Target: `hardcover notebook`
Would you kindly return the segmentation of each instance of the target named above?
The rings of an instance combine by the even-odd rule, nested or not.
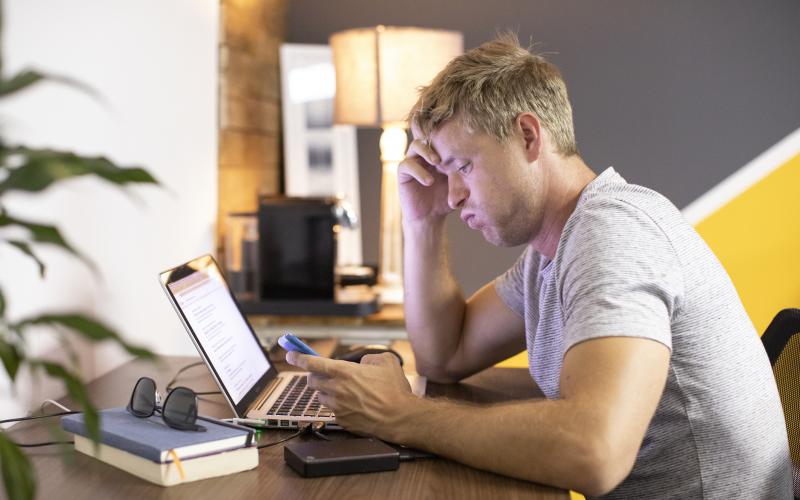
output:
[[[154,483],[165,486],[252,469],[258,465],[258,452],[253,443],[253,430],[202,419],[206,432],[182,431],[168,427],[158,414],[148,418],[138,418],[131,415],[123,408],[100,411],[101,421],[101,443],[97,449],[87,435],[83,414],[67,415],[61,419],[63,429],[75,434],[75,449]]]

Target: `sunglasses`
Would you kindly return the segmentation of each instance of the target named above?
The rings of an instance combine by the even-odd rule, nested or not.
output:
[[[161,414],[163,420],[168,426],[179,430],[206,431],[205,427],[196,424],[198,417],[198,405],[196,393],[187,387],[177,387],[171,390],[167,395],[162,406],[160,403],[160,396],[156,389],[156,384],[154,380],[148,377],[141,377],[137,382],[131,395],[127,411],[138,418],[148,418],[157,412]]]

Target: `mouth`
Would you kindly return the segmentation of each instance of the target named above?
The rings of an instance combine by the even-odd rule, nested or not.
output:
[[[462,214],[461,217],[464,223],[470,227],[470,228],[475,229],[475,214],[467,213],[469,214]]]

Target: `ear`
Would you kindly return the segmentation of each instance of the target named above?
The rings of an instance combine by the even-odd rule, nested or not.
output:
[[[526,157],[529,162],[537,161],[542,148],[542,137],[539,119],[532,113],[526,112],[517,116],[516,121],[517,129],[521,134],[525,150]]]

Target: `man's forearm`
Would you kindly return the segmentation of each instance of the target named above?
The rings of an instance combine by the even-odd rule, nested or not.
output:
[[[385,425],[383,438],[414,448],[423,449],[474,467],[530,481],[587,492],[601,492],[604,472],[597,469],[606,460],[614,460],[614,457],[602,456],[603,443],[601,433],[591,426],[593,416],[568,400],[539,400],[488,406],[475,406],[443,400],[418,400],[402,412],[401,420]]]
[[[415,356],[418,371],[423,374],[431,375],[442,369],[458,347],[460,339],[465,307],[463,295],[450,270],[448,260],[444,218],[435,222],[413,225],[404,225],[404,282],[405,294],[404,303],[406,327]]]

